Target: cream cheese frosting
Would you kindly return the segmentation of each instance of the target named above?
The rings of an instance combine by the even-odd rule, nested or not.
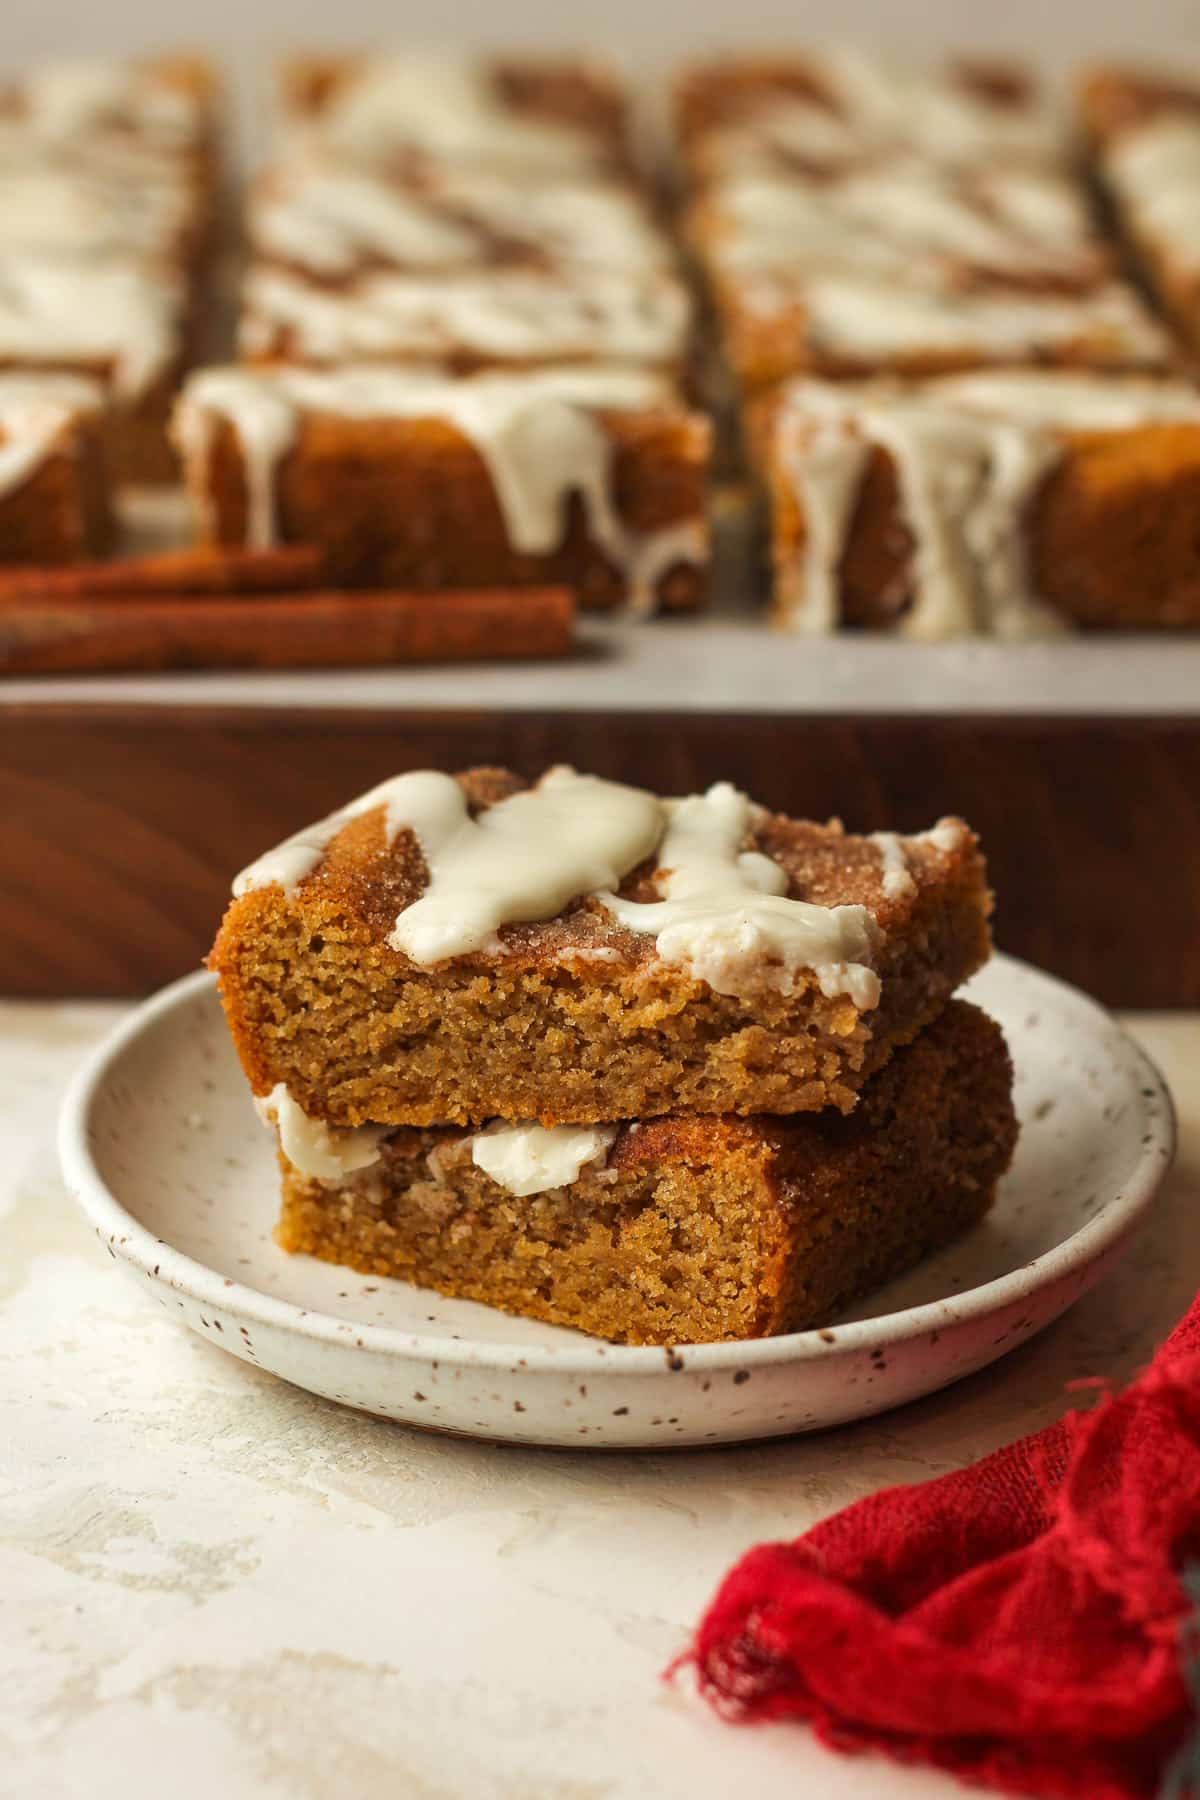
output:
[[[760,813],[750,800],[726,782],[701,794],[675,801],[559,766],[536,784],[470,817],[462,787],[449,776],[430,771],[396,777],[269,852],[236,878],[237,895],[277,882],[289,891],[317,869],[337,832],[351,819],[382,807],[387,841],[405,827],[417,836],[429,874],[424,893],[399,913],[387,942],[422,967],[474,952],[503,952],[503,925],[554,918],[575,896],[590,896],[625,930],[652,937],[660,961],[687,969],[719,994],[748,996],[765,988],[791,994],[810,970],[826,997],[847,996],[859,1011],[878,1005],[881,984],[872,964],[879,937],[873,914],[860,905],[825,907],[789,897],[787,874],[772,858],[744,846]],[[625,876],[652,857],[658,902],[632,902],[615,892]]]
[[[584,1169],[606,1157],[618,1132],[615,1125],[545,1127],[528,1121],[511,1124],[500,1121],[471,1138],[472,1161],[499,1186],[516,1197],[527,1197],[569,1185],[577,1180]]]
[[[534,258],[553,266],[653,268],[670,266],[667,243],[636,196],[612,182],[554,181],[541,186],[482,171],[444,170],[418,187],[408,187],[362,168],[302,164],[277,170],[258,191],[251,206],[251,236],[260,255],[286,261],[328,277],[345,277],[369,262],[438,271]]]
[[[72,144],[117,127],[130,126],[158,147],[172,151],[191,146],[199,131],[201,108],[196,96],[184,85],[167,79],[131,61],[96,58],[45,63],[24,76],[15,87],[21,102],[22,124],[36,139],[55,144]]]
[[[1164,112],[1120,133],[1100,154],[1103,171],[1126,211],[1132,234],[1155,251],[1167,267],[1176,266],[1193,272],[1200,271],[1200,206],[1196,203],[1200,187],[1200,116],[1193,109]]]
[[[1169,337],[1130,289],[1112,280],[1078,293],[962,289],[928,271],[927,279],[905,280],[842,266],[817,265],[755,274],[738,289],[748,316],[770,322],[794,306],[802,315],[805,338],[816,351],[865,365],[886,364],[908,358],[962,356],[996,363],[1033,361],[1087,352],[1092,361],[1119,367],[1166,367],[1170,359]]]
[[[94,363],[111,365],[114,391],[124,399],[137,398],[163,373],[179,349],[180,288],[164,271],[136,257],[61,255],[19,250],[0,253],[0,360],[49,364]]]
[[[256,1098],[255,1105],[262,1122],[276,1126],[282,1153],[303,1176],[334,1186],[379,1161],[382,1141],[394,1132],[395,1127],[366,1125],[352,1128],[339,1128],[309,1117],[294,1099],[285,1084],[279,1082],[266,1097]]]
[[[75,256],[129,253],[138,256],[173,256],[195,212],[191,192],[183,177],[167,169],[133,182],[121,171],[95,165],[92,159],[68,167],[49,158],[6,155],[0,141],[0,242],[10,249],[18,247]]]
[[[465,1143],[473,1161],[497,1186],[516,1197],[528,1197],[573,1184],[585,1168],[605,1160],[620,1128],[614,1124],[545,1127],[535,1122],[497,1120],[482,1130],[451,1141],[450,1149]],[[381,1161],[383,1143],[397,1131],[394,1125],[339,1128],[308,1116],[280,1082],[266,1096],[254,1099],[261,1122],[276,1129],[281,1153],[299,1174],[326,1187],[336,1187]],[[446,1147],[442,1145],[429,1154],[430,1173],[436,1181],[441,1179],[439,1160]]]
[[[855,47],[834,45],[803,58],[816,92],[775,92],[710,136],[711,163],[726,171],[761,168],[778,159],[835,166],[869,157],[913,151],[946,166],[981,166],[1046,163],[1063,159],[1069,138],[1060,112],[1041,95],[995,96],[963,79],[954,70],[923,67]]]
[[[441,777],[442,804],[417,833],[429,871],[425,892],[400,914],[388,942],[420,965],[428,965],[456,955],[499,948],[497,934],[503,924],[554,917],[575,895],[612,886],[653,851],[662,833],[659,801],[645,791],[553,768],[535,788],[518,793],[470,819],[462,789],[451,777]],[[433,792],[435,777],[421,778]]]
[[[848,995],[859,1010],[873,1009],[880,999],[880,980],[869,964],[877,939],[873,918],[862,906],[822,907],[787,897],[788,877],[779,865],[761,853],[741,848],[755,820],[753,803],[729,783],[717,783],[704,794],[664,803],[668,824],[657,851],[660,902],[638,903],[604,891],[597,898],[625,928],[654,936],[657,955],[668,964],[684,967],[718,993],[743,996],[766,984],[786,994],[794,991],[801,973],[812,969],[825,996]]]
[[[1095,281],[1102,268],[1084,201],[1063,170],[999,170],[974,173],[970,179],[913,157],[904,157],[826,178],[743,175],[721,184],[712,206],[716,234],[713,261],[734,271],[810,264],[905,274],[915,253],[939,257],[949,264],[1022,279]]]
[[[384,163],[415,151],[443,163],[471,163],[544,175],[591,168],[601,160],[601,143],[586,129],[552,119],[508,102],[492,70],[483,62],[467,58],[408,51],[402,55],[369,57],[343,81],[315,115],[291,117],[291,138],[342,159]]]
[[[685,352],[691,321],[690,302],[684,285],[665,273],[598,268],[470,270],[440,274],[384,270],[363,275],[347,288],[324,287],[288,270],[263,266],[253,269],[244,286],[240,346],[247,355],[271,354],[283,332],[299,360],[341,362],[375,358],[416,360],[468,356],[483,362],[527,364],[588,359],[666,367],[678,362]]]

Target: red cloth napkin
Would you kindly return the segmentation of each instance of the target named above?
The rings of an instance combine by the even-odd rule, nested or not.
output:
[[[850,1507],[790,1544],[769,1544],[750,1551],[725,1578],[684,1661],[695,1665],[702,1691],[726,1718],[804,1720],[833,1748],[879,1750],[901,1760],[930,1762],[970,1780],[1020,1794],[1099,1800],[1145,1800],[1156,1793],[1197,1794],[1181,1764],[1191,1716],[1186,1667],[1199,1650],[1183,1570],[1200,1557],[1200,1297],[1148,1369],[1121,1393],[942,1479],[880,1493]]]

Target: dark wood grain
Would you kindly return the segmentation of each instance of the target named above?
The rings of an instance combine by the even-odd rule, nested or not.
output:
[[[1200,719],[1107,721],[1000,718],[776,718],[692,715],[409,713],[303,710],[170,709],[29,704],[0,708],[0,992],[23,995],[138,994],[196,966],[211,940],[233,873],[265,846],[387,775],[414,767],[505,763],[530,776],[555,760],[679,794],[727,777],[770,805],[808,816],[840,815],[853,828],[919,829],[943,812],[962,812],[982,834],[999,899],[996,931],[1001,946],[1066,977],[1115,1006],[1200,1007]]]

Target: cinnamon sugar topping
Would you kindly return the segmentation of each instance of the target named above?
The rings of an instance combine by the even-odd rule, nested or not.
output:
[[[819,906],[788,896],[788,875],[773,859],[748,846],[759,810],[729,783],[718,783],[705,794],[665,802],[644,791],[559,768],[551,769],[540,782],[471,816],[461,784],[448,776],[428,771],[394,778],[270,852],[236,878],[235,895],[278,881],[289,891],[318,868],[330,843],[346,822],[383,807],[387,840],[406,827],[417,836],[428,871],[427,888],[398,915],[387,942],[422,967],[463,955],[504,950],[499,934],[505,924],[553,919],[577,896],[592,896],[618,925],[653,938],[661,961],[685,968],[718,993],[744,996],[767,989],[791,994],[803,972],[812,971],[825,997],[847,996],[861,1012],[878,1005],[881,983],[871,964],[879,939],[873,915],[862,905]],[[652,879],[663,899],[646,903],[623,898],[616,892],[625,876],[651,856],[658,864]]]

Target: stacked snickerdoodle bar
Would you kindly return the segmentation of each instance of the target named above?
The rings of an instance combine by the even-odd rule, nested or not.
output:
[[[988,956],[990,895],[974,835],[956,819],[916,836],[861,836],[767,812],[726,783],[679,801],[556,767],[531,786],[500,770],[400,775],[269,852],[240,875],[211,959],[238,1052],[264,1117],[278,1130],[283,1171],[281,1245],[623,1342],[672,1343],[765,1335],[815,1324],[963,1230],[985,1212],[1015,1143],[1010,1064],[998,1027],[953,992]]]

